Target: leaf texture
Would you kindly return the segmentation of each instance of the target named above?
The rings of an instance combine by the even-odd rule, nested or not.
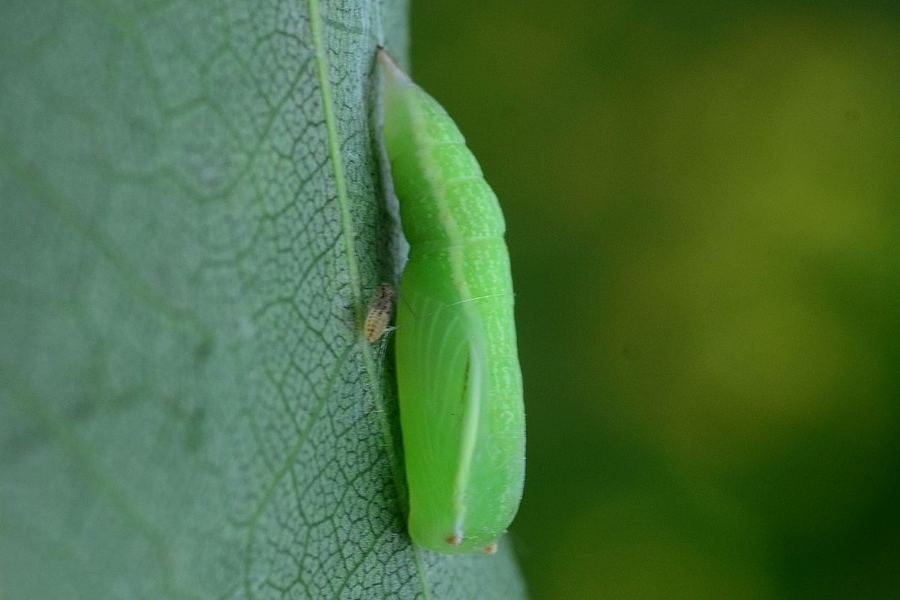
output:
[[[378,157],[375,44],[387,41],[402,56],[406,44],[404,0],[327,2],[154,0],[146,2],[6,0],[0,8],[0,397],[0,596],[7,600],[58,598],[246,599],[279,598],[520,598],[526,595],[507,542],[496,557],[447,557],[416,550],[405,533],[402,455],[390,365],[362,337],[360,320],[373,285],[394,278],[400,241],[385,209],[385,172]]]

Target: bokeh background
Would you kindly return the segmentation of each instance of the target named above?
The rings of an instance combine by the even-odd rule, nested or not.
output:
[[[893,2],[713,2],[457,0],[445,3],[419,1],[412,5],[412,69],[415,79],[441,101],[460,124],[504,206],[517,291],[517,310],[529,427],[528,479],[521,511],[511,533],[534,599],[900,598],[900,167],[900,11]]]

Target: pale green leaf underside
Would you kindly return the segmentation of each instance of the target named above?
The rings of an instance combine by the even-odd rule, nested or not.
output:
[[[393,272],[393,228],[385,215],[373,127],[375,89],[373,54],[377,40],[405,48],[405,3],[242,1],[65,2],[6,0],[0,8],[0,596],[7,600],[55,598],[521,598],[525,594],[506,540],[498,557],[444,557],[410,547],[394,481],[400,458],[395,406],[376,352],[362,342],[353,311],[365,304],[368,289]]]

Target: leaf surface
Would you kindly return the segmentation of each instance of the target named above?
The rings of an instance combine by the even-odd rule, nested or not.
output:
[[[132,2],[8,0],[0,9],[0,398],[0,594],[7,600],[57,598],[520,598],[526,594],[507,543],[498,556],[445,557],[414,549],[406,534],[403,510],[402,460],[390,361],[363,340],[359,320],[373,286],[394,276],[399,243],[387,211],[377,135],[377,81],[373,51],[379,40],[405,51],[406,6],[402,0],[329,2],[169,1]]]

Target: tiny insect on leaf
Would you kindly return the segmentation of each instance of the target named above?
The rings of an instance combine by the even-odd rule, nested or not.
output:
[[[367,341],[370,343],[377,341],[383,334],[390,320],[393,310],[393,302],[396,295],[396,291],[394,287],[387,283],[382,283],[376,289],[373,295],[364,324],[364,333]]]

